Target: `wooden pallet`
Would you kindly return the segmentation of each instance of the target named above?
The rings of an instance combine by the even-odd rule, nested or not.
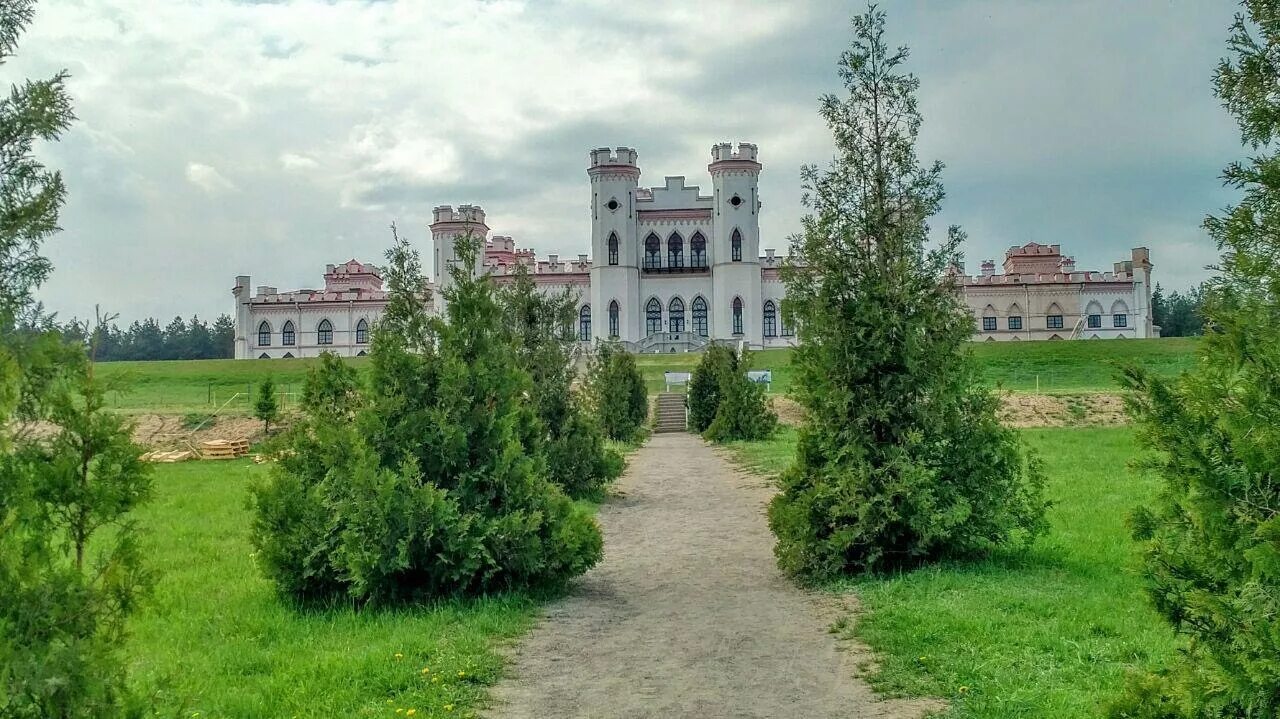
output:
[[[188,450],[174,450],[172,451],[153,451],[145,453],[141,457],[142,461],[162,463],[174,463],[184,461],[195,458],[195,453]]]
[[[249,443],[245,440],[211,440],[201,443],[200,448],[201,458],[215,460],[229,460],[247,456],[249,451]]]

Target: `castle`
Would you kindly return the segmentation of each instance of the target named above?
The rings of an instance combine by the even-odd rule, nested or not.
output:
[[[740,342],[755,349],[790,346],[796,339],[781,313],[786,291],[778,273],[784,259],[772,249],[761,251],[758,147],[748,143],[720,143],[711,147],[709,195],[680,176],[666,177],[663,186],[641,187],[637,152],[627,147],[590,151],[591,253],[567,261],[552,253],[543,261],[505,235],[490,236],[483,208],[468,205],[435,207],[430,228],[433,242],[430,309],[443,312],[442,290],[451,282],[448,268],[458,263],[457,240],[470,233],[485,240],[485,249],[472,271],[489,275],[499,284],[509,282],[518,266],[527,266],[538,285],[548,291],[568,289],[579,297],[576,330],[579,341],[614,340],[637,352],[697,351],[713,341]],[[975,340],[1151,337],[1159,334],[1151,322],[1151,266],[1146,248],[1137,248],[1110,273],[1078,271],[1058,247],[1032,243],[1008,250],[1001,275],[989,260],[973,278],[956,268],[958,284],[975,318]],[[250,276],[236,277],[236,358],[312,357],[326,350],[350,357],[367,353],[370,332],[388,301],[378,269],[355,260],[326,267],[324,290],[280,291],[267,285],[250,294]]]

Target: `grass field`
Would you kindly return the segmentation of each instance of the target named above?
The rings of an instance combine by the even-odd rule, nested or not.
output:
[[[831,592],[856,591],[865,612],[845,629],[870,644],[878,653],[879,669],[871,679],[876,689],[895,694],[942,697],[951,704],[947,717],[970,719],[1065,719],[1099,715],[1102,705],[1120,690],[1128,667],[1152,668],[1177,650],[1172,633],[1149,606],[1136,573],[1137,549],[1124,526],[1127,512],[1153,495],[1155,484],[1125,468],[1136,447],[1131,430],[1123,428],[1024,429],[1024,437],[1045,459],[1053,502],[1051,534],[1027,553],[998,554],[982,561],[941,565],[887,577],[863,578],[830,587]],[[765,474],[779,471],[791,461],[795,434],[789,429],[773,441],[734,446],[742,460]]]
[[[972,348],[988,382],[1015,391],[1102,391],[1115,389],[1116,366],[1130,361],[1162,374],[1175,374],[1194,365],[1195,339],[1174,338],[1153,340],[976,343]],[[295,399],[307,370],[316,359],[287,360],[209,360],[103,363],[98,370],[105,375],[125,375],[131,380],[132,391],[111,398],[112,407],[131,412],[212,412],[221,406],[224,412],[249,413],[250,397],[264,377],[270,375],[287,403]],[[663,371],[691,371],[701,355],[695,354],[642,355],[636,359],[651,393],[663,390]],[[753,367],[773,370],[775,392],[787,392],[792,378],[789,349],[753,352]],[[366,358],[350,360],[358,367],[366,366]]]
[[[471,717],[503,666],[495,644],[523,633],[531,624],[536,606],[529,598],[511,596],[393,611],[299,610],[279,601],[254,565],[247,529],[246,485],[265,469],[242,460],[233,463],[197,462],[156,466],[154,499],[136,515],[147,534],[146,555],[160,578],[152,601],[132,622],[128,651],[135,679],[145,687],[165,686],[166,703],[186,703],[182,717],[402,717],[412,708],[414,717]]]

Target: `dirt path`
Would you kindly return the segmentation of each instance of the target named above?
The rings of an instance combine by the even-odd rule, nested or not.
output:
[[[768,717],[813,719],[832,717],[920,717],[927,706],[921,703],[878,701],[864,683],[852,677],[867,655],[855,645],[839,643],[827,631],[830,621],[817,599],[799,590],[777,571],[763,508],[772,491],[759,479],[741,474],[693,434],[659,434],[633,457],[619,487],[623,496],[607,503],[599,513],[606,537],[604,561],[581,580],[571,596],[552,605],[540,625],[513,652],[510,678],[497,687],[495,704],[487,716],[514,719],[633,717]]]

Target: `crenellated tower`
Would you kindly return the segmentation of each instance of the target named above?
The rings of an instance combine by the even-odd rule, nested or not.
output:
[[[714,191],[713,235],[710,256],[712,267],[712,321],[717,337],[731,334],[734,322],[733,307],[735,298],[742,302],[742,338],[754,346],[762,342],[759,248],[760,239],[758,183],[761,168],[756,144],[740,142],[735,150],[732,143],[724,142],[713,145],[708,170],[712,178]]]
[[[633,341],[640,339],[639,308],[633,305],[638,302],[640,274],[640,250],[637,239],[636,195],[640,173],[635,149],[620,147],[615,150],[600,148],[591,151],[588,172],[591,187],[592,257],[590,302],[593,339],[608,339],[611,335],[609,305],[618,302],[617,335],[620,340]]]
[[[430,226],[433,242],[433,279],[437,293],[434,299],[436,310],[443,315],[445,303],[442,291],[451,285],[449,269],[458,262],[457,241],[471,232],[479,243],[472,270],[474,274],[481,274],[486,240],[490,228],[485,223],[485,212],[480,206],[460,205],[455,212],[451,205],[436,206],[433,211],[433,222]]]

